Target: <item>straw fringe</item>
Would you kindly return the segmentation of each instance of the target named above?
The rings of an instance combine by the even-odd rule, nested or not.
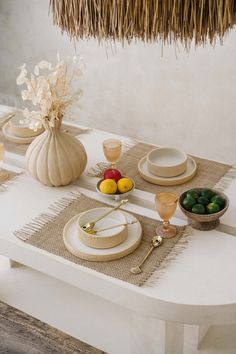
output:
[[[127,139],[122,145],[122,155],[127,152],[136,145],[138,144],[138,141],[134,139]]]
[[[0,184],[0,191],[4,191],[8,188],[7,187],[13,184],[15,179],[24,172],[18,172],[13,176],[9,178],[11,179],[9,179],[4,182]],[[10,172],[9,170],[8,172]]]
[[[54,24],[60,27],[63,32],[67,32],[71,38],[80,39],[96,38],[100,43],[103,39],[112,42],[117,40],[123,43],[127,40],[129,44],[132,39],[148,42],[152,42],[159,41],[163,44],[180,41],[188,50],[192,39],[196,45],[206,44],[208,39],[212,45],[218,36],[222,43],[223,36],[236,24],[236,0],[128,0],[50,0],[49,10],[52,12]]]
[[[67,197],[63,197],[58,201],[52,204],[49,208],[49,209],[52,213],[43,213],[36,217],[31,222],[27,224],[21,229],[14,232],[14,235],[19,239],[23,241],[27,241],[28,240],[44,227],[55,219],[55,217],[60,215],[69,205],[80,198],[81,194],[81,193],[77,191],[75,192],[70,192]]]
[[[227,189],[232,182],[236,177],[236,165],[233,165],[225,175],[221,178],[219,182],[218,181],[214,188],[218,189],[218,190],[223,192],[226,188]]]
[[[149,287],[153,286],[160,277],[164,274],[167,267],[168,266],[175,261],[178,255],[182,253],[184,249],[186,249],[187,246],[191,238],[193,229],[189,226],[187,226],[183,228],[181,237],[180,238],[176,238],[176,242],[173,247],[170,248],[168,253],[163,258],[159,258],[155,268],[153,270],[151,274],[149,272],[147,275],[140,285],[141,287],[145,282],[145,287]]]

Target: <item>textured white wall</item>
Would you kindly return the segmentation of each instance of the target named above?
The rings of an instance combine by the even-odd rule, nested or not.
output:
[[[226,39],[223,46],[210,47],[194,49],[188,54],[181,48],[177,55],[174,46],[164,47],[163,57],[160,45],[145,45],[141,43],[125,47],[117,46],[115,55],[108,50],[108,59],[105,48],[92,41],[81,41],[77,43],[77,52],[83,56],[86,63],[86,70],[81,82],[84,93],[78,120],[83,124],[138,138],[161,145],[173,145],[192,153],[220,160],[236,163],[236,119],[235,115],[236,97],[236,30],[234,29]],[[19,94],[15,81],[18,66],[24,62],[33,64],[42,59],[54,60],[57,50],[66,55],[74,53],[74,46],[65,35],[61,35],[60,30],[54,27],[48,13],[48,0],[0,0],[0,92],[14,96]]]

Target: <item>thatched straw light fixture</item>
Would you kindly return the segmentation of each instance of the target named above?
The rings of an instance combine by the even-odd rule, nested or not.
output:
[[[208,41],[213,44],[218,36],[222,42],[223,36],[236,24],[236,0],[50,0],[50,9],[52,10],[54,23],[59,26],[62,30],[67,32],[71,38],[95,38],[99,40],[126,41],[131,42],[132,38],[148,42],[153,42],[158,41],[164,43],[168,43],[180,41],[187,48],[193,40],[195,45],[204,44]]]

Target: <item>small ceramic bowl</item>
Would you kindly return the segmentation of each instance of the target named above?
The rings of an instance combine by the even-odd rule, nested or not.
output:
[[[128,231],[127,226],[121,226],[104,231],[99,232],[96,234],[90,234],[83,230],[82,226],[87,223],[95,220],[102,216],[112,208],[106,207],[102,207],[100,208],[95,208],[80,214],[77,221],[78,235],[82,243],[89,247],[99,249],[105,249],[114,247],[125,241],[128,235]],[[110,214],[106,217],[97,222],[94,227],[94,230],[98,230],[106,228],[112,226],[121,224],[125,224],[127,221],[125,214],[118,210],[116,210]]]
[[[147,165],[149,172],[157,176],[164,177],[174,177],[182,174],[186,171],[187,165],[187,155],[183,152],[177,149],[168,147],[161,148],[157,148],[151,151],[147,155]]]
[[[210,214],[196,214],[189,211],[185,209],[183,205],[183,201],[185,198],[188,191],[186,191],[180,195],[179,200],[179,204],[180,208],[185,215],[187,216],[189,224],[194,228],[196,229],[205,231],[215,229],[220,222],[219,218],[225,213],[229,206],[229,200],[227,196],[223,193],[213,189],[207,188],[224,199],[225,203],[225,205],[223,209],[218,212]],[[194,188],[197,192],[201,192],[201,191],[206,188]]]
[[[29,128],[29,125],[26,123],[21,123],[21,122],[24,118],[21,112],[19,111],[20,112],[16,112],[14,116],[10,119],[9,123],[10,129],[13,134],[18,137],[24,138],[28,138],[37,136],[43,132],[45,130],[42,128],[38,129],[35,131]]]
[[[135,188],[135,183],[133,179],[129,177],[125,176],[121,176],[124,177],[126,177],[130,179],[132,182],[133,186],[131,190],[125,193],[118,193],[118,192],[114,194],[106,194],[101,192],[100,189],[100,184],[103,180],[104,179],[99,180],[96,187],[96,191],[101,195],[107,198],[117,200],[115,201],[120,201],[121,199],[125,199],[132,193]]]

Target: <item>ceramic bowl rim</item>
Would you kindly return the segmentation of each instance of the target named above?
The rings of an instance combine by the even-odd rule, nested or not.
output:
[[[13,134],[14,135],[19,138],[30,138],[39,136],[44,130],[44,128],[42,127],[35,130],[31,129],[28,123],[22,126],[19,126],[13,123],[15,122],[17,123],[24,118],[22,112],[17,110],[8,122],[9,124],[9,128]],[[32,134],[30,136],[26,136],[24,132],[25,131],[27,131]],[[23,134],[22,132],[23,130]]]
[[[162,147],[153,149],[148,153],[146,159],[147,157],[147,163],[156,168],[158,168],[163,169],[161,168],[169,169],[176,168],[182,165],[182,164],[186,164],[187,162],[188,155],[183,151],[179,149],[172,147],[171,147],[165,146],[167,147]],[[169,165],[160,165],[156,163],[153,162],[150,157],[155,151],[159,151],[161,150],[171,150],[175,151],[179,153],[183,156],[183,160],[177,164]]]
[[[112,234],[108,236],[100,235],[99,233],[92,235],[94,234],[89,234],[85,231],[82,228],[79,222],[84,215],[85,214],[90,211],[92,210],[101,209],[112,209],[112,206],[107,206],[102,207],[99,207],[90,209],[79,214],[76,223],[78,230],[79,234],[80,232],[85,236],[89,236],[89,238],[96,240],[104,240],[102,239],[108,240],[115,237],[121,233],[125,231],[126,226],[121,226],[122,230]],[[120,221],[124,223],[128,222],[127,221],[127,218],[126,218],[124,213],[121,212],[123,211],[118,210],[114,211],[121,215],[124,220]],[[114,230],[116,230],[115,228]]]

